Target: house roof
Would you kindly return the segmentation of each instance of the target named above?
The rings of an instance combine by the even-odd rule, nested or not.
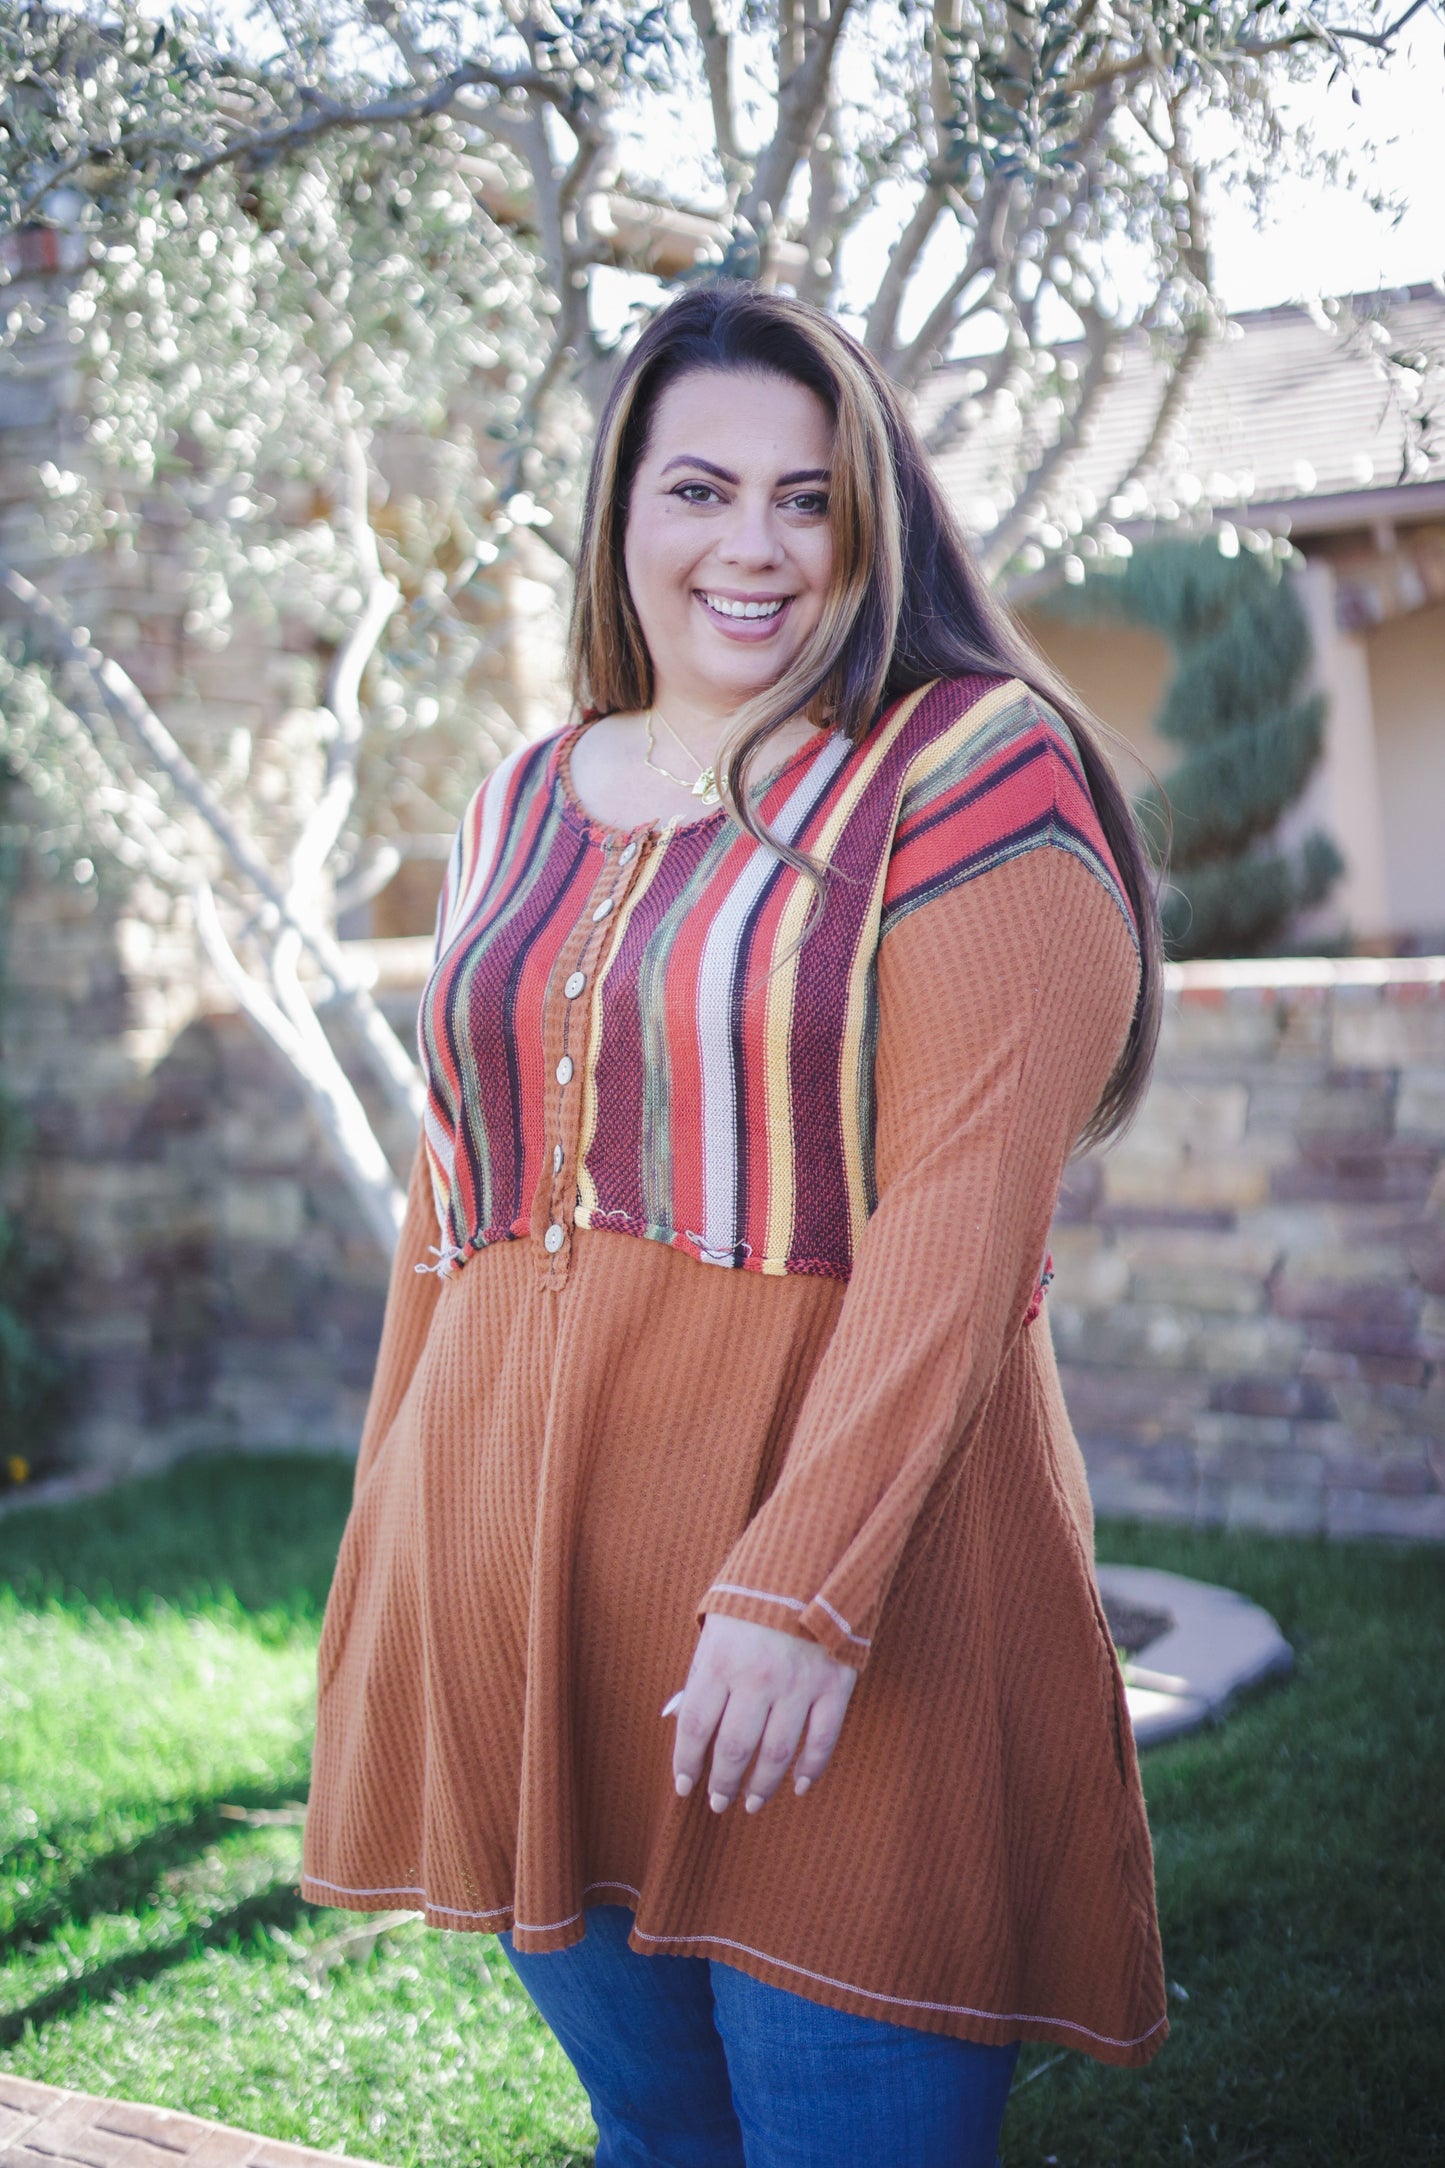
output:
[[[1281,306],[1239,314],[1206,352],[1185,394],[1172,438],[1122,498],[1117,492],[1148,440],[1166,379],[1167,363],[1140,333],[1125,342],[1118,374],[1107,384],[1084,440],[1068,455],[1048,492],[1049,506],[1072,527],[1104,511],[1122,526],[1149,525],[1200,508],[1230,509],[1298,531],[1345,527],[1384,517],[1398,520],[1445,512],[1445,287],[1420,285],[1321,304]],[[1036,418],[1005,399],[967,416],[967,401],[981,374],[981,359],[940,368],[919,393],[915,415],[925,436],[959,400],[971,429],[936,457],[937,472],[970,530],[985,536],[1014,498],[1015,476],[1056,439],[1062,414],[1054,400]],[[1082,344],[1057,350],[1067,370],[1083,360]]]

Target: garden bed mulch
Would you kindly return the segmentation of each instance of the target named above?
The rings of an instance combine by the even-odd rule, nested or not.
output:
[[[1127,1656],[1137,1655],[1173,1628],[1175,1622],[1171,1612],[1128,1603],[1112,1591],[1103,1591],[1101,1601],[1114,1645]]]

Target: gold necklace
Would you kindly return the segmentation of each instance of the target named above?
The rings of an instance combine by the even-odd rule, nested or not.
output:
[[[696,757],[660,710],[650,706],[645,715],[647,750],[644,756],[645,764],[681,787],[687,788],[706,805],[715,805],[721,802],[714,765],[701,766],[699,775],[690,786],[684,778],[677,776],[651,757],[655,750],[652,728],[654,714],[689,758],[695,761]]]

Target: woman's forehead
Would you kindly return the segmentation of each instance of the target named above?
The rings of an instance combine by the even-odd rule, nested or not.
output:
[[[825,403],[812,389],[781,373],[759,369],[729,370],[711,368],[692,371],[668,385],[660,394],[652,418],[646,453],[649,464],[666,464],[691,454],[730,470],[783,458],[791,465],[805,465],[807,451],[825,459],[833,444],[834,422]]]

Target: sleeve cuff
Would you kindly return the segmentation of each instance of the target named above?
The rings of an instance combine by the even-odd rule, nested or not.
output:
[[[865,1667],[871,1648],[871,1638],[860,1633],[820,1594],[808,1601],[794,1595],[760,1590],[725,1581],[712,1584],[698,1606],[699,1621],[709,1613],[740,1618],[818,1642],[834,1659],[860,1671]]]

